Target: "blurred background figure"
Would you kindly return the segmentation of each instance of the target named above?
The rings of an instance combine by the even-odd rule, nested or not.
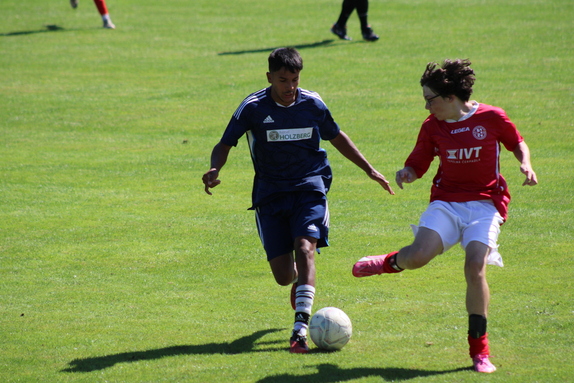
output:
[[[374,33],[367,20],[368,14],[369,0],[343,0],[341,13],[336,23],[332,26],[331,31],[341,39],[348,40],[352,40],[352,38],[347,35],[346,23],[353,11],[356,9],[360,22],[363,39],[367,41],[377,41],[380,37]]]
[[[109,29],[115,29],[115,25],[113,24],[109,15],[105,1],[106,0],[94,0],[94,2],[102,18],[103,22],[103,27]],[[79,0],[70,0],[70,5],[71,3],[72,8],[77,9]]]

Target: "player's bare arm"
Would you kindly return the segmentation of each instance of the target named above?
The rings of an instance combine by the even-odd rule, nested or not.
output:
[[[523,186],[527,185],[532,186],[538,184],[537,177],[531,165],[530,156],[530,152],[529,148],[526,143],[522,140],[516,147],[513,151],[515,156],[521,164],[520,166],[520,170],[526,177],[525,181],[523,182]]]
[[[390,185],[389,181],[370,164],[355,145],[351,139],[341,130],[335,139],[330,140],[331,144],[344,156],[364,171],[365,171],[370,178],[377,182],[392,195],[395,194]]]
[[[406,167],[396,172],[396,182],[398,186],[402,189],[403,189],[403,183],[411,183],[418,179],[416,173],[412,167]]]
[[[219,172],[224,165],[227,161],[228,156],[231,146],[226,145],[220,142],[212,149],[211,160],[211,166],[209,170],[203,175],[202,180],[205,186],[205,192],[210,195],[213,195],[209,189],[215,187],[222,182],[218,179],[219,175]]]

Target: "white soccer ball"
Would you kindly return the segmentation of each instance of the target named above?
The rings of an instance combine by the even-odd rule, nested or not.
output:
[[[311,339],[317,347],[327,350],[339,350],[347,344],[352,335],[352,324],[348,316],[340,309],[333,307],[326,307],[317,311],[310,320],[309,331]]]

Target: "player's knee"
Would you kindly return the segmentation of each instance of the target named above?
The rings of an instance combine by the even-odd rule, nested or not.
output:
[[[286,286],[293,283],[296,278],[298,273],[291,253],[287,253],[280,256],[272,258],[269,263],[272,273],[277,284],[282,286]]]
[[[478,282],[484,280],[486,268],[488,252],[489,249],[481,247],[477,249],[472,248],[469,246],[467,250],[464,269],[467,280],[471,283]]]
[[[286,286],[292,284],[294,277],[292,274],[284,273],[273,273],[276,283],[282,286]]]
[[[485,279],[485,261],[478,259],[467,259],[465,263],[465,267],[464,268],[467,281],[472,284],[476,283],[481,282]]]
[[[297,260],[302,259],[313,260],[315,255],[316,245],[316,240],[312,242],[303,237],[299,238],[295,242],[295,252]]]

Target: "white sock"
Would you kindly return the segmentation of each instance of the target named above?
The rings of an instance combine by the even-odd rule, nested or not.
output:
[[[296,293],[296,309],[295,318],[294,331],[298,333],[302,336],[306,336],[307,332],[308,325],[311,313],[314,300],[315,291],[315,287],[310,285],[301,285],[297,286]]]
[[[295,322],[294,328],[294,332],[300,335],[301,336],[307,336],[307,333],[308,325],[305,324],[301,322]]]
[[[296,312],[302,312],[310,315],[312,311],[312,308],[314,300],[315,291],[315,287],[310,285],[301,285],[296,287]]]

